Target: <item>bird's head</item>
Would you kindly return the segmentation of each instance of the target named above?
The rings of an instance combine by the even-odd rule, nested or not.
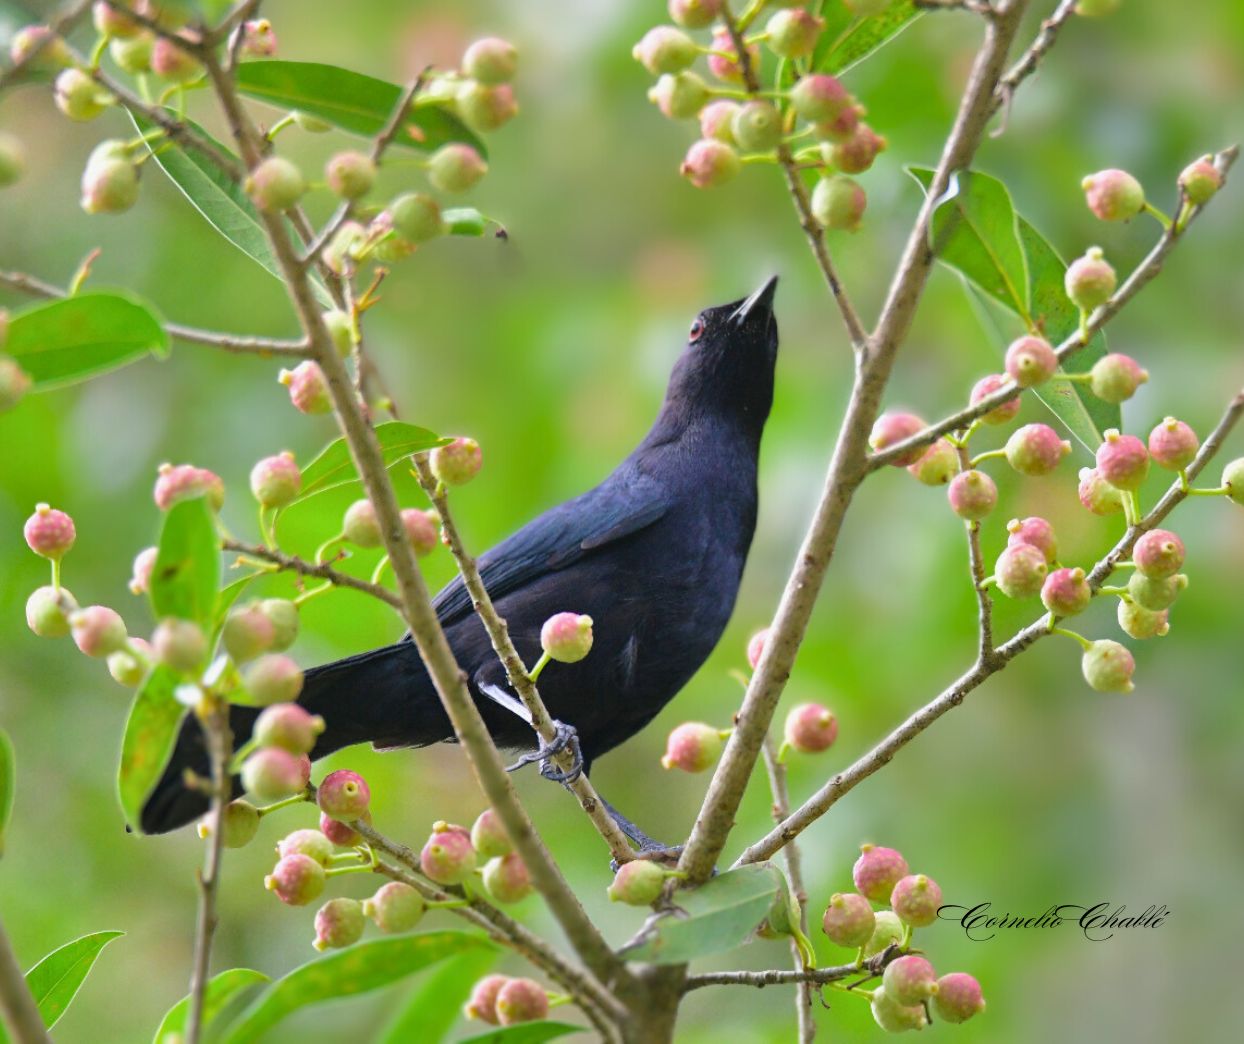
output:
[[[672,372],[664,412],[672,412],[685,421],[706,416],[737,421],[758,436],[768,416],[772,402],[778,334],[773,305],[778,279],[774,275],[747,298],[705,309],[691,322],[685,347]]]

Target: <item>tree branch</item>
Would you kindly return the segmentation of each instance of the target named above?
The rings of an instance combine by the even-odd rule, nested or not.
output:
[[[54,1044],[46,1029],[34,998],[30,992],[6,931],[0,922],[0,1016],[16,1044]]]
[[[854,963],[814,969],[779,969],[760,971],[732,971],[714,972],[688,976],[685,981],[683,989],[687,992],[711,986],[732,985],[762,988],[772,985],[791,984],[822,985],[850,978],[862,976],[864,981],[880,976],[888,964],[902,953],[897,945],[892,945],[883,952],[859,964]]]
[[[969,570],[978,607],[978,659],[984,662],[991,657],[994,647],[992,615],[992,597],[984,584],[986,573],[980,541],[980,521],[965,521],[969,555]],[[959,446],[958,451],[961,472],[970,468],[969,452],[966,446]]]
[[[387,588],[336,570],[329,563],[313,563],[272,548],[228,538],[222,541],[222,549],[273,563],[282,571],[294,572],[302,576],[319,578],[335,585],[356,590],[382,601],[400,611],[402,607],[401,599]]]
[[[992,111],[1002,108],[1008,111],[1015,91],[1021,83],[1036,71],[1040,63],[1055,43],[1063,26],[1074,14],[1077,0],[1061,0],[1053,14],[1042,23],[1038,34],[1031,45],[1001,79],[994,94]]]

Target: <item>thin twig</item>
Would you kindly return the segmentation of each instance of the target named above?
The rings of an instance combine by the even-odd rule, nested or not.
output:
[[[35,1000],[29,989],[6,931],[0,922],[0,1017],[16,1044],[54,1044],[47,1031]]]
[[[978,659],[986,662],[992,654],[994,646],[992,615],[992,597],[985,585],[986,574],[980,539],[981,521],[965,521],[969,556],[969,569],[978,608]],[[961,470],[968,470],[970,466],[970,456],[966,446],[959,446],[958,453]]]
[[[329,563],[313,563],[299,557],[290,555],[278,550],[229,538],[222,541],[222,549],[275,564],[280,570],[294,572],[302,576],[323,579],[335,585],[356,590],[382,601],[400,611],[402,607],[401,599],[391,591],[379,585],[336,570]]]
[[[713,972],[688,976],[683,984],[684,993],[710,986],[729,985],[746,986],[761,988],[772,985],[793,984],[822,985],[854,977],[861,976],[863,981],[880,976],[887,965],[903,953],[897,945],[893,945],[861,964],[854,963],[813,969],[777,969],[761,971],[733,971]]]
[[[1056,42],[1062,28],[1075,12],[1077,0],[1060,0],[1055,12],[1041,24],[1040,30],[1031,45],[1001,79],[994,93],[993,111],[1003,107],[1005,120],[1015,92],[1021,83],[1036,71],[1040,63]]]

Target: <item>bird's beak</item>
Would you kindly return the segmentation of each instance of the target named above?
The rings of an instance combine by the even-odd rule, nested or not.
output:
[[[734,323],[739,326],[743,325],[753,313],[768,315],[772,314],[773,302],[778,282],[778,278],[775,274],[751,295],[740,304],[731,317]]]

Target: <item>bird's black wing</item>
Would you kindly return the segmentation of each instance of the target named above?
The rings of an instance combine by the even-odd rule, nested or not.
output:
[[[670,507],[670,496],[661,482],[636,470],[617,472],[598,487],[541,515],[480,557],[479,566],[484,585],[494,601],[552,571],[564,569],[590,552],[644,529],[662,517]],[[438,593],[433,603],[442,624],[447,626],[472,611],[471,599],[459,577]]]

